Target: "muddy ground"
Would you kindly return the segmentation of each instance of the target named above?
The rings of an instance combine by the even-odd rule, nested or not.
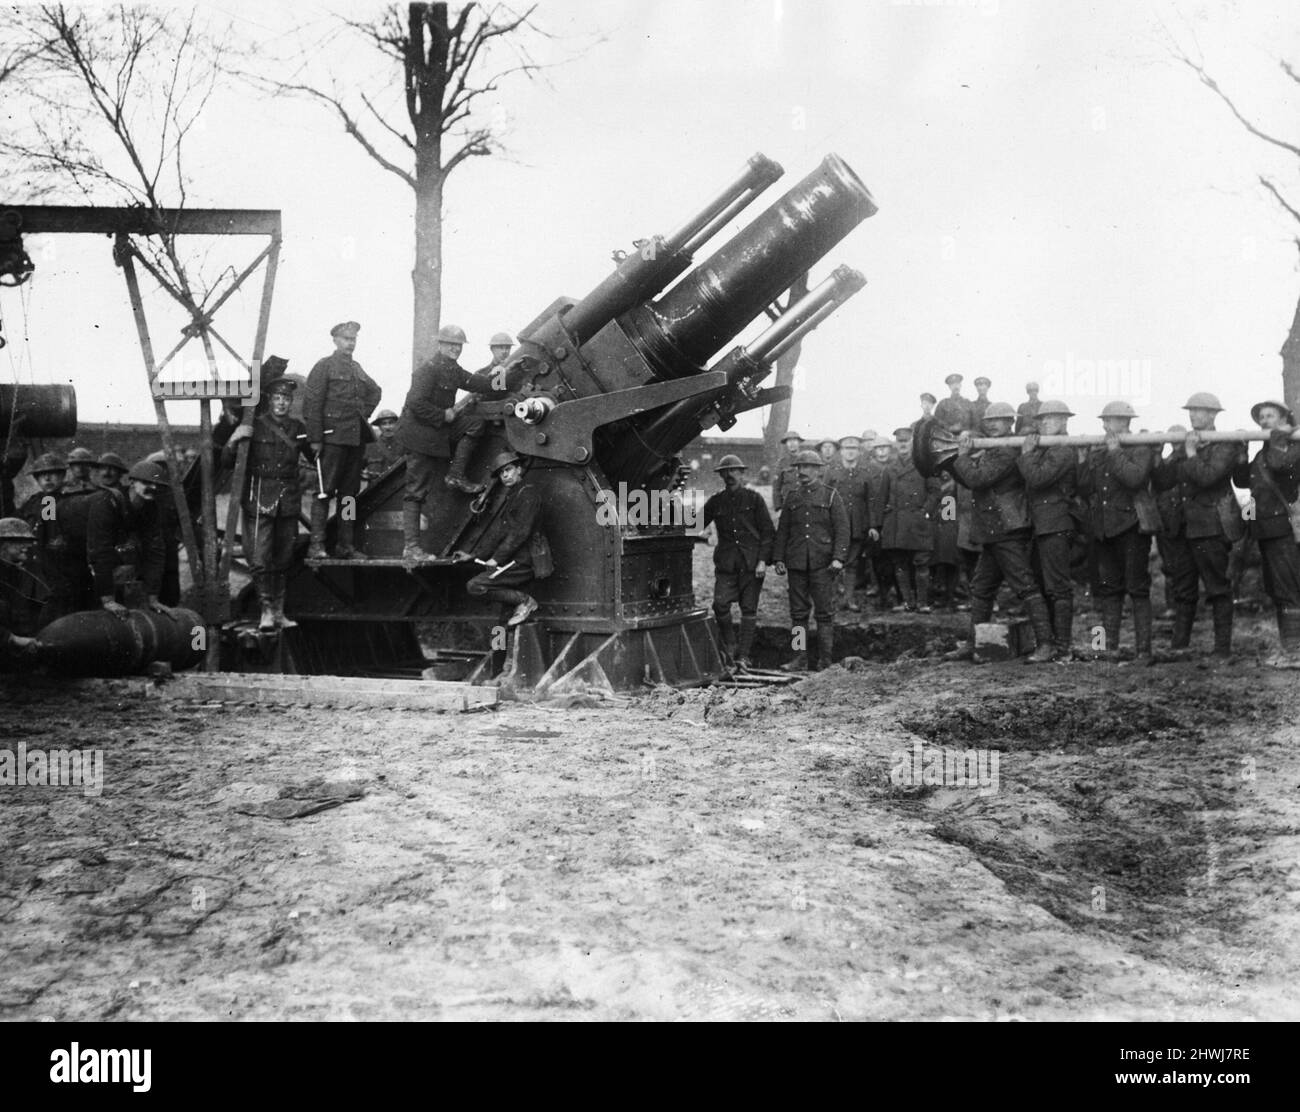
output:
[[[0,1017],[72,1019],[1098,1019],[1300,1018],[1300,967],[1300,675],[1259,666],[1271,635],[1264,620],[1243,620],[1239,663],[1217,672],[1192,662],[1153,668],[1083,663],[1045,669],[944,664],[920,654],[953,635],[953,618],[872,618],[855,643],[881,645],[878,662],[852,661],[782,690],[656,690],[615,703],[511,704],[473,714],[191,705],[144,681],[30,682],[0,688],[0,746],[102,748],[106,783],[97,799],[72,788],[0,787],[0,915],[6,952],[0,971]],[[974,786],[925,782],[942,748],[972,755]]]

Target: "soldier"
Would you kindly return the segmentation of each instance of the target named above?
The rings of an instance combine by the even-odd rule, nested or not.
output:
[[[107,452],[100,456],[97,462],[95,474],[95,486],[100,487],[108,487],[125,491],[123,481],[129,469],[118,454]]]
[[[934,395],[928,392],[920,394],[920,400],[922,408],[921,420],[932,419],[937,401]]]
[[[469,388],[484,401],[504,401],[510,394],[515,385],[503,368],[514,346],[513,338],[507,332],[498,332],[489,339],[490,363],[473,374],[476,386]],[[491,428],[500,429],[504,427],[504,419],[500,417],[487,418],[486,424]],[[520,368],[520,376],[524,371]]]
[[[71,587],[65,568],[67,544],[63,535],[61,508],[72,497],[63,493],[67,472],[66,462],[55,453],[47,453],[34,460],[30,473],[38,488],[19,508],[18,514],[28,525],[33,542],[27,557],[32,571],[42,579],[48,589],[42,621],[42,625],[74,610]]]
[[[793,633],[806,645],[810,608],[817,619],[818,647],[818,670],[829,666],[832,659],[835,577],[841,571],[848,554],[850,539],[849,513],[841,495],[821,482],[825,464],[817,453],[805,450],[797,458],[798,485],[786,493],[778,524],[774,552],[774,566],[778,575],[789,575],[789,606]],[[800,648],[785,670],[807,671],[807,649]]]
[[[931,561],[931,602],[939,609],[955,611],[957,607],[958,581],[961,558],[958,546],[959,532],[957,509],[957,484],[950,474],[944,473],[939,479],[938,511],[934,525],[935,538]]]
[[[869,442],[871,454],[865,465],[864,495],[867,515],[867,533],[863,543],[864,556],[871,576],[874,580],[878,608],[882,611],[889,609],[891,592],[898,595],[900,602],[902,597],[896,578],[892,558],[884,551],[878,528],[871,528],[872,519],[879,517],[884,505],[886,473],[894,459],[894,441],[875,435]],[[873,592],[868,588],[868,596]]]
[[[973,428],[981,428],[983,419],[990,403],[988,393],[991,387],[991,380],[987,377],[981,376],[974,379],[974,385],[977,391],[977,398],[970,403],[973,415]]]
[[[898,451],[897,457],[884,474],[881,497],[872,510],[871,528],[878,534],[881,545],[891,561],[902,600],[896,611],[930,613],[930,566],[935,539],[934,519],[937,515],[940,483],[936,477],[925,478],[915,468],[912,457],[912,428],[904,426],[894,430]]]
[[[1165,617],[1173,619],[1173,636],[1170,648],[1185,649],[1189,646],[1191,627],[1199,600],[1199,586],[1190,548],[1183,533],[1183,509],[1185,493],[1177,477],[1177,469],[1170,456],[1155,461],[1152,474],[1152,484],[1161,525],[1156,541],[1162,572],[1165,577]],[[1183,425],[1172,425],[1166,432],[1180,434],[1184,439],[1188,430]],[[1172,446],[1172,454],[1180,460],[1184,457],[1182,445]],[[1180,624],[1180,608],[1185,608],[1186,622]]]
[[[7,517],[0,520],[0,670],[7,670],[23,663],[34,663],[40,647],[34,636],[38,629],[43,628],[42,614],[46,591],[41,579],[29,566],[30,554],[35,542],[31,529],[19,518]]]
[[[1290,441],[1295,418],[1285,403],[1271,399],[1256,404],[1251,410],[1252,420],[1271,435],[1249,464],[1239,463],[1232,480],[1237,487],[1249,487],[1255,503],[1251,531],[1260,548],[1264,587],[1275,606],[1281,652],[1269,660],[1275,667],[1300,667],[1300,543],[1300,522],[1293,507],[1300,497],[1300,442]]]
[[[21,472],[27,461],[28,449],[26,441],[19,437],[13,436],[11,427],[10,435],[4,438],[4,446],[3,457],[0,461],[0,516],[10,516],[16,512],[14,480]]]
[[[1199,392],[1192,395],[1183,407],[1188,413],[1191,430],[1185,439],[1183,458],[1175,464],[1177,477],[1184,487],[1184,531],[1199,578],[1212,611],[1214,630],[1214,656],[1222,661],[1231,656],[1234,609],[1228,570],[1231,546],[1244,536],[1244,522],[1230,482],[1234,470],[1247,459],[1244,445],[1232,442],[1202,443],[1199,433],[1213,430],[1221,406],[1214,394]]]
[[[839,441],[839,459],[827,468],[826,484],[838,491],[844,499],[850,515],[850,546],[845,572],[839,579],[837,594],[837,607],[856,613],[862,611],[857,592],[864,585],[860,573],[863,549],[869,527],[869,517],[867,503],[867,469],[861,460],[861,440],[855,436],[846,436]]]
[[[87,448],[77,447],[70,452],[67,459],[68,465],[68,476],[63,488],[64,492],[69,495],[94,492],[97,488],[91,473],[96,461],[95,455]]]
[[[354,546],[355,530],[354,502],[359,490],[364,461],[364,446],[375,437],[367,420],[382,398],[382,390],[353,358],[360,326],[355,320],[336,324],[330,333],[335,346],[334,353],[316,362],[306,380],[303,409],[304,422],[312,451],[318,462],[322,495],[311,503],[309,560],[326,559],[325,534],[331,498],[339,499],[338,532],[334,556],[343,559],[368,559]]]
[[[990,620],[999,587],[1005,579],[1028,612],[1038,645],[1026,663],[1049,663],[1056,655],[1047,604],[1034,579],[1030,565],[1031,525],[1023,479],[1017,466],[1019,453],[1007,447],[973,451],[970,435],[962,435],[953,467],[954,478],[973,492],[972,542],[982,545],[971,586],[971,624],[968,645],[947,655],[946,660],[975,660],[975,627]],[[1017,415],[1008,403],[991,403],[983,421],[985,435],[1000,438],[1010,436]]]
[[[945,383],[950,389],[950,395],[937,403],[934,414],[936,420],[947,429],[970,430],[975,428],[972,403],[961,394],[963,376],[957,372],[945,377]]]
[[[240,441],[250,439],[245,486],[241,496],[244,548],[261,608],[259,627],[263,632],[296,625],[283,614],[286,578],[293,561],[301,499],[298,459],[308,451],[305,423],[288,415],[298,383],[282,376],[265,387],[264,400],[251,424],[240,424],[223,449],[222,464],[232,468]]]
[[[818,443],[817,451],[826,466],[831,466],[838,460],[838,441],[827,437]]]
[[[406,453],[406,487],[403,504],[404,560],[416,562],[431,559],[419,542],[421,508],[429,495],[437,460],[451,458],[444,484],[465,494],[481,494],[484,486],[467,479],[466,469],[486,427],[482,418],[457,411],[456,398],[458,389],[484,393],[489,384],[476,379],[456,362],[467,339],[463,330],[452,324],[439,329],[437,354],[414,372],[398,428],[398,437]]]
[[[714,523],[717,538],[713,558],[715,574],[712,608],[718,626],[724,661],[742,671],[750,668],[750,654],[756,630],[758,604],[768,563],[772,558],[775,529],[763,498],[744,484],[745,466],[737,455],[726,455],[714,469],[722,478],[725,489],[712,495],[703,506],[703,529]],[[732,604],[739,604],[741,619],[738,645],[731,617]]]
[[[371,484],[384,475],[403,458],[403,450],[395,435],[399,416],[390,409],[383,409],[377,413],[371,423],[378,433],[376,440],[366,447],[366,462],[362,477]]]
[[[1136,661],[1150,664],[1152,619],[1149,561],[1152,534],[1158,526],[1156,521],[1142,522],[1139,516],[1158,517],[1149,487],[1153,466],[1153,453],[1145,446],[1121,446],[1117,436],[1127,432],[1136,413],[1126,401],[1107,402],[1100,416],[1106,436],[1106,445],[1078,451],[1077,491],[1087,500],[1088,525],[1095,544],[1104,645],[1100,658],[1117,661],[1125,594],[1132,598]]]
[[[783,459],[778,463],[772,486],[772,500],[774,510],[779,511],[782,507],[783,493],[797,485],[798,477],[795,461],[802,449],[803,440],[799,433],[790,430],[782,439],[781,443],[785,452]]]
[[[474,553],[457,552],[454,558],[465,561],[479,557],[486,567],[466,583],[469,595],[515,606],[506,625],[515,626],[525,621],[538,607],[538,601],[524,590],[535,580],[547,578],[553,572],[550,549],[544,528],[540,494],[535,486],[523,481],[522,458],[506,450],[493,461],[493,474],[497,476],[504,491],[504,498],[490,524],[474,546]]]
[[[1038,435],[1066,435],[1069,417],[1075,416],[1062,400],[1046,400],[1037,413],[1037,430],[1026,433],[1018,466],[1025,483],[1027,500],[1034,533],[1034,552],[1036,569],[1050,608],[1058,660],[1067,661],[1071,658],[1074,602],[1071,556],[1076,526],[1071,512],[1075,500],[1077,462],[1075,450],[1068,446],[1042,447]]]
[[[1020,403],[1017,410],[1016,435],[1035,429],[1035,420],[1041,406],[1038,395],[1040,388],[1038,382],[1030,381],[1025,386],[1027,401]]]
[[[83,499],[88,506],[87,549],[95,594],[104,609],[121,614],[127,609],[118,599],[118,594],[132,601],[137,590],[142,591],[147,605],[154,610],[167,611],[159,598],[165,566],[165,541],[157,505],[159,492],[170,485],[166,471],[158,464],[142,461],[129,470],[130,491],[128,495],[109,489],[101,489]]]

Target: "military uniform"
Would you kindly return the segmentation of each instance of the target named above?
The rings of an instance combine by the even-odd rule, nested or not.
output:
[[[942,398],[936,405],[933,418],[946,429],[974,430],[976,426],[974,409],[971,401],[959,395]]]
[[[1168,457],[1156,461],[1152,473],[1152,481],[1161,528],[1157,536],[1157,545],[1166,582],[1166,603],[1173,611],[1171,649],[1184,649],[1188,647],[1199,601],[1199,583],[1190,543],[1185,534],[1185,506],[1187,489],[1178,476],[1179,464],[1186,458],[1183,445],[1176,445]]]
[[[457,390],[483,392],[489,384],[484,380],[478,380],[445,353],[440,352],[414,372],[396,434],[407,455],[405,501],[419,509],[430,494],[436,459],[452,459],[448,474],[466,478],[468,465],[477,444],[485,433],[485,422],[479,417],[459,412],[451,422],[446,421],[446,411],[455,407]]]
[[[774,562],[784,564],[789,578],[789,604],[792,627],[807,630],[810,609],[816,617],[819,647],[819,662],[822,667],[829,665],[833,646],[835,573],[830,566],[833,560],[846,561],[850,545],[850,518],[843,496],[818,479],[806,487],[801,484],[785,493],[776,533],[773,555]]]
[[[30,560],[16,563],[0,558],[0,670],[9,670],[29,653],[14,642],[16,638],[32,638],[44,624],[45,605],[48,592],[42,579],[30,565]]]
[[[712,609],[717,622],[724,651],[740,660],[748,660],[757,626],[757,610],[764,579],[755,572],[758,562],[771,563],[776,530],[763,498],[754,490],[742,486],[714,493],[705,503],[703,510],[703,527],[714,524],[718,535],[713,556],[715,575]],[[742,613],[738,645],[731,617],[732,604],[738,604]]]
[[[871,540],[869,536],[864,538],[862,549],[863,579],[867,578],[867,571],[875,579],[878,605],[881,610],[888,609],[891,589],[902,599],[901,592],[898,588],[892,559],[886,552],[880,540]],[[864,501],[869,529],[873,520],[883,510],[885,494],[886,472],[891,464],[883,464],[872,457],[863,462],[864,476]]]
[[[86,499],[86,495],[69,496],[60,491],[54,494],[38,492],[30,496],[23,504],[18,514],[31,528],[36,541],[30,564],[31,570],[42,579],[48,589],[42,625],[78,610],[91,608],[94,604],[91,596],[89,569],[85,558],[84,529],[80,545],[66,537],[65,516],[71,521],[77,515],[65,514],[73,501]]]
[[[1034,536],[1034,562],[1046,597],[1052,608],[1052,623],[1058,651],[1063,654],[1071,651],[1074,593],[1071,563],[1075,531],[1076,453],[1070,446],[1039,447],[1020,456],[1018,467],[1026,487],[1026,495]]]
[[[1018,405],[1015,429],[1015,435],[1021,435],[1026,432],[1035,430],[1037,426],[1036,418],[1043,402],[1037,398],[1033,398]]]
[[[535,608],[536,603],[525,590],[535,579],[550,575],[550,551],[545,532],[541,497],[537,488],[522,479],[515,485],[503,488],[504,494],[492,519],[474,546],[474,555],[482,559],[494,559],[499,567],[485,569],[471,578],[466,587],[469,594],[520,608],[530,604]],[[515,566],[505,568],[512,560]]]
[[[385,474],[394,466],[404,458],[404,452],[401,444],[395,435],[386,436],[380,433],[375,441],[366,447],[363,477],[367,482],[374,482]]]
[[[1239,464],[1233,475],[1233,483],[1239,487],[1249,487],[1254,501],[1254,517],[1249,530],[1260,548],[1264,589],[1275,605],[1282,648],[1292,652],[1300,650],[1300,551],[1291,525],[1290,505],[1300,498],[1300,442],[1289,441],[1290,431],[1277,428],[1249,464]]]
[[[881,497],[873,509],[872,527],[880,532],[882,546],[892,562],[904,605],[909,610],[919,607],[928,611],[930,566],[935,537],[934,519],[937,515],[940,483],[936,477],[925,478],[916,469],[909,454],[896,459],[884,472]]]
[[[245,487],[241,495],[245,555],[261,600],[268,605],[275,622],[284,623],[283,604],[286,585],[286,574],[292,565],[302,496],[299,459],[310,454],[304,422],[287,415],[279,420],[269,410],[258,414],[253,422],[248,451]],[[223,450],[223,464],[229,468],[234,465],[238,444],[227,443]]]
[[[958,493],[960,489],[951,475],[946,473],[939,478],[938,507],[934,523],[935,538],[931,557],[932,597],[943,608],[951,610],[957,608],[958,572],[961,563],[961,556],[959,548]]]
[[[1233,601],[1229,569],[1232,545],[1243,538],[1246,529],[1231,484],[1232,473],[1245,461],[1245,446],[1231,442],[1215,442],[1201,445],[1194,459],[1184,455],[1175,464],[1178,479],[1183,485],[1185,498],[1183,508],[1184,532],[1199,579],[1213,614],[1216,654],[1230,653],[1233,610]]]
[[[1105,639],[1104,652],[1118,651],[1124,595],[1133,598],[1135,650],[1139,658],[1150,654],[1151,607],[1150,598],[1151,579],[1149,565],[1152,535],[1139,527],[1139,500],[1148,500],[1152,515],[1157,514],[1150,485],[1155,455],[1148,447],[1122,446],[1113,451],[1101,446],[1092,448],[1077,471],[1078,492],[1087,500],[1087,521],[1095,546],[1098,571],[1099,605]]]
[[[791,454],[787,453],[777,466],[772,485],[772,495],[773,509],[778,512],[782,509],[784,493],[798,485],[798,474],[794,464],[794,460],[797,453]]]
[[[851,609],[858,609],[853,593],[864,584],[859,574],[864,546],[867,542],[870,525],[867,497],[867,461],[860,457],[851,467],[839,458],[827,468],[826,484],[839,492],[845,501],[850,520],[850,547],[841,584],[840,599],[847,605],[852,602]]]
[[[134,597],[137,584],[147,598],[157,598],[161,590],[164,568],[164,536],[156,501],[135,504],[128,495],[105,488],[84,497],[88,510],[87,549],[95,597],[101,600],[115,598],[121,586],[124,604],[137,605],[144,601]]]

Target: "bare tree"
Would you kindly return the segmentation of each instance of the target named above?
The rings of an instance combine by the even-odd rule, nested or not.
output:
[[[781,454],[781,442],[789,429],[792,401],[788,399],[772,404],[763,427],[764,449],[764,459],[774,466],[779,461]],[[793,385],[795,371],[801,354],[802,341],[791,346],[777,359],[775,386],[780,387]],[[782,312],[786,311],[808,292],[809,275],[805,271],[787,293],[785,303],[781,308]]]
[[[415,201],[415,255],[413,273],[413,368],[433,353],[441,315],[443,206],[446,183],[453,172],[468,159],[488,156],[500,150],[500,125],[483,118],[482,105],[510,76],[536,77],[545,67],[528,52],[528,33],[543,34],[531,21],[535,5],[518,12],[503,4],[468,3],[453,13],[447,3],[413,3],[393,6],[372,22],[343,20],[349,42],[364,42],[386,60],[390,67],[389,88],[400,74],[401,106],[386,102],[381,89],[367,89],[357,85],[354,66],[326,77],[314,76],[326,51],[312,49],[289,78],[249,75],[256,83],[275,92],[313,100],[339,119],[344,129],[376,164],[411,188]]]
[[[1267,146],[1280,151],[1300,163],[1300,143],[1283,138],[1262,125],[1242,108],[1208,71],[1199,50],[1190,50],[1176,44],[1170,47],[1174,57],[1193,72],[1201,84],[1215,96],[1246,131]],[[1280,351],[1283,363],[1283,387],[1284,399],[1294,412],[1300,412],[1300,300],[1298,302],[1288,333]],[[1287,189],[1273,177],[1261,173],[1256,175],[1258,184],[1300,232],[1300,203],[1287,198]],[[1281,71],[1289,81],[1300,84],[1300,73],[1284,58],[1277,62]],[[1293,237],[1296,247],[1300,250],[1300,233]]]

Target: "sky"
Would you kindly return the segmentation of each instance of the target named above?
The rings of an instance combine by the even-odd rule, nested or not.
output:
[[[924,389],[942,397],[949,372],[992,378],[991,398],[1018,403],[1029,378],[1076,409],[1073,431],[1097,431],[1101,404],[1120,396],[1136,405],[1144,428],[1182,421],[1180,407],[1193,390],[1214,390],[1227,408],[1219,427],[1248,427],[1250,403],[1281,392],[1279,350],[1300,297],[1294,227],[1256,183],[1269,173],[1300,203],[1295,160],[1252,139],[1167,48],[1171,37],[1193,49],[1259,123],[1300,141],[1293,90],[1276,59],[1300,57],[1300,10],[1286,0],[1062,3],[1046,0],[903,3],[892,0],[606,0],[599,4],[556,0],[539,6],[535,19],[555,37],[533,43],[538,58],[557,64],[542,81],[508,80],[484,116],[503,130],[508,155],[466,161],[449,181],[446,209],[443,318],[470,334],[463,365],[484,365],[490,333],[516,330],[561,295],[581,296],[609,271],[611,251],[679,224],[759,150],[784,165],[787,174],[733,224],[736,232],[833,150],[851,164],[880,206],[812,271],[814,283],[842,262],[863,271],[869,285],[806,340],[790,420],[805,436],[843,435],[913,421]],[[405,184],[376,166],[327,113],[310,104],[267,98],[231,81],[215,95],[190,151],[194,205],[282,209],[285,235],[268,347],[302,374],[331,349],[329,327],[348,318],[362,323],[356,357],[385,390],[383,404],[399,410],[409,381],[413,197]],[[23,291],[0,290],[8,346],[0,355],[0,381],[75,382],[82,420],[149,421],[153,412],[125,290],[106,241],[88,237],[29,238],[39,272]],[[245,35],[278,49],[294,41],[295,26],[328,27],[326,9],[222,0],[207,7]],[[232,298],[222,334],[251,348],[257,288]],[[370,56],[335,39],[335,70],[358,83],[374,72]],[[148,298],[157,349],[170,349],[180,325],[156,291]],[[239,269],[257,248],[233,239],[211,249]],[[760,435],[761,414],[744,414],[731,435]],[[196,420],[194,402],[169,405],[173,421]],[[355,3],[329,10],[360,18],[377,9]]]

